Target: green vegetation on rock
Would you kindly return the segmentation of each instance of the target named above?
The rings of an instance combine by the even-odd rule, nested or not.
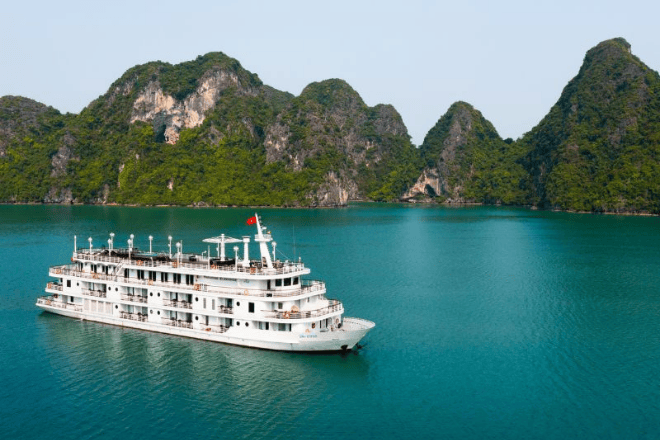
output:
[[[588,51],[577,76],[571,80],[546,117],[520,140],[503,140],[480,112],[465,102],[455,102],[428,133],[419,149],[414,147],[399,113],[390,105],[368,106],[344,80],[332,79],[309,84],[298,97],[263,84],[257,75],[243,69],[238,61],[218,52],[176,65],[156,61],[131,68],[77,115],[66,114],[26,98],[7,96],[0,98],[0,202],[95,203],[202,205],[338,206],[354,200],[474,203],[534,205],[545,208],[599,212],[660,212],[660,76],[630,53],[630,45],[621,38],[605,41]]]

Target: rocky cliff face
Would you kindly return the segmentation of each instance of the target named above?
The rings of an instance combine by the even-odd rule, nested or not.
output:
[[[402,195],[402,199],[422,201],[440,200],[449,203],[523,203],[524,191],[519,185],[524,176],[523,168],[516,162],[520,155],[517,146],[502,140],[490,122],[485,119],[481,113],[465,102],[458,102],[453,104],[428,133],[420,150],[426,166],[414,185]]]
[[[266,129],[264,146],[268,163],[283,162],[294,171],[300,171],[306,166],[317,161],[332,162],[331,172],[327,173],[314,198],[322,205],[345,205],[347,201],[365,197],[367,185],[360,185],[359,169],[375,169],[381,161],[396,149],[410,147],[409,136],[400,116],[392,106],[381,104],[370,109],[352,88],[342,80],[333,79],[311,84],[278,115],[276,121]],[[397,139],[401,145],[393,145],[384,140],[390,137]]]
[[[133,104],[130,123],[140,121],[152,124],[157,137],[162,137],[166,143],[175,144],[179,138],[179,132],[185,128],[192,128],[200,126],[209,112],[213,110],[221,94],[229,88],[235,88],[237,95],[257,96],[257,90],[253,87],[243,85],[237,74],[220,69],[213,69],[203,74],[195,91],[181,101],[177,100],[174,96],[166,94],[163,90],[158,80],[150,81],[147,85],[138,95]]]
[[[412,181],[411,168],[417,154],[399,114],[389,105],[366,106],[358,94],[342,80],[331,80],[310,84],[298,98],[263,84],[257,76],[243,69],[237,61],[219,53],[211,53],[176,66],[158,61],[133,67],[110,86],[107,93],[92,102],[78,115],[62,115],[38,103],[3,98],[7,123],[0,119],[0,200],[57,203],[117,203],[222,205],[344,206],[349,200],[371,197],[377,200],[392,200]],[[25,133],[39,134],[28,138]]]
[[[484,119],[473,107],[466,103],[459,102],[452,105],[448,111],[428,133],[420,149],[423,156],[426,160],[427,166],[412,187],[403,195],[403,199],[434,197],[440,196],[450,202],[462,203],[467,201],[463,192],[465,181],[470,179],[474,172],[474,158],[468,142],[476,136],[472,133],[474,117]]]

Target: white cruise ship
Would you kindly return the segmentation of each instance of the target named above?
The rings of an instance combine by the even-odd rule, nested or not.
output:
[[[311,272],[301,261],[282,261],[276,258],[276,244],[261,225],[257,214],[246,222],[257,226],[255,238],[260,250],[260,259],[249,259],[250,236],[237,239],[222,235],[203,240],[214,245],[201,254],[184,253],[180,243],[175,243],[174,254],[170,236],[167,253],[152,252],[153,237],[149,237],[149,253],[133,246],[133,235],[127,242],[127,248],[114,248],[114,234],[110,234],[107,247],[94,248],[91,236],[88,247],[77,248],[75,236],[71,264],[50,267],[49,275],[58,281],[49,282],[45,291],[51,295],[38,298],[36,305],[46,311],[74,318],[218,342],[272,350],[295,351],[345,351],[353,349],[375,324],[364,319],[344,317],[343,303],[335,299],[327,299],[325,282],[302,278]],[[233,245],[233,259],[226,256],[226,244]],[[243,243],[242,257],[238,243]]]

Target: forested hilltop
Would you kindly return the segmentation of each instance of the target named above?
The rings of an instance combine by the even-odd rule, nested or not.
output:
[[[601,212],[660,212],[660,76],[631,54],[630,45],[620,38],[603,42],[587,52],[582,67],[545,118],[519,140],[501,139],[494,126],[476,109],[466,102],[455,102],[428,133],[419,149],[414,147],[399,113],[390,105],[367,106],[356,91],[342,80],[334,79],[309,84],[298,97],[272,88],[243,68],[238,61],[218,52],[176,65],[156,61],[131,68],[78,115],[66,114],[27,98],[8,96],[0,98],[0,203],[96,203],[198,205],[344,206],[349,200],[359,200],[532,205],[544,208]]]
[[[297,97],[263,84],[258,77],[242,68],[239,62],[221,53],[212,53],[178,65],[154,62],[134,67],[112,84],[106,94],[89,104],[79,115],[61,114],[56,110],[25,98],[6,96],[0,99],[0,201],[9,202],[232,205],[321,206],[345,205],[351,199],[393,200],[398,197],[417,171],[417,154],[399,114],[388,104],[369,108],[351,87],[342,80],[329,80],[311,84]]]

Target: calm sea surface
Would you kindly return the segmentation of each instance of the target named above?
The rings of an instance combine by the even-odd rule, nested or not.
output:
[[[156,250],[166,249],[168,234],[184,242],[184,251],[206,251],[201,239],[224,232],[235,237],[255,233],[243,223],[255,210],[215,209],[36,206],[0,206],[0,438],[35,439],[95,439],[328,438],[587,439],[660,438],[660,218],[580,215],[505,208],[462,208],[356,205],[346,209],[299,210],[259,209],[283,253],[294,259],[301,255],[314,277],[327,281],[328,297],[342,299],[348,314],[377,322],[359,354],[310,355],[261,351],[78,321],[41,312],[33,305],[48,281],[48,267],[69,262],[75,233],[81,246],[92,235],[95,247],[105,244],[111,231],[122,246],[132,232],[139,247],[148,248],[148,235],[153,235]]]

